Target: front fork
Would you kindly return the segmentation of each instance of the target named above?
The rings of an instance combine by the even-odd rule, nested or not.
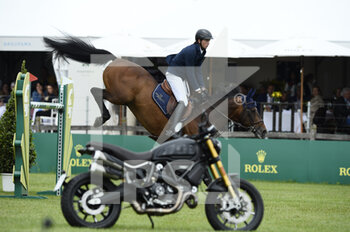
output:
[[[215,179],[219,179],[220,177],[219,173],[221,174],[222,178],[224,181],[224,183],[233,199],[237,199],[237,195],[232,186],[232,184],[224,168],[221,160],[215,148],[211,139],[207,139],[206,142],[207,145],[211,153],[213,159],[217,161],[216,162],[211,164],[210,167],[210,169]],[[219,172],[218,174],[217,168],[218,168]],[[216,167],[215,165],[216,163]]]

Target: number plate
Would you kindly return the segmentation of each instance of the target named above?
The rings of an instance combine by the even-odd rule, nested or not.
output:
[[[62,174],[57,182],[55,187],[54,189],[55,193],[58,189],[60,189],[64,182],[67,177],[67,174],[65,173],[63,174]]]

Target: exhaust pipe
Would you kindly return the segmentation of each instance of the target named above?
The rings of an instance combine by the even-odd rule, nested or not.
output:
[[[123,178],[123,172],[112,168],[107,166],[104,166],[96,162],[93,162],[90,167],[90,172],[94,173],[95,174],[99,174],[104,176],[108,178],[116,179],[120,179]]]
[[[193,208],[197,206],[197,200],[198,202],[197,196],[190,192],[188,192],[184,193],[179,187],[175,186],[178,190],[178,196],[176,201],[173,207],[169,208],[155,208],[143,209],[140,204],[136,201],[132,201],[132,206],[138,214],[143,214],[147,213],[156,214],[158,213],[163,214],[169,214],[174,213],[180,210],[183,206],[186,200],[193,198],[194,199],[196,203],[192,204],[190,204],[186,202],[189,206],[190,207],[192,206]]]
[[[123,162],[116,158],[112,156],[102,152],[98,150],[94,152],[93,159],[97,161],[99,160],[103,161],[103,164],[111,167],[118,170],[123,170]]]

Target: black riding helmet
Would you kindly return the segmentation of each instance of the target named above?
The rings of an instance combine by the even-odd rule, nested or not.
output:
[[[205,29],[200,29],[196,32],[195,39],[197,41],[199,40],[197,39],[202,40],[208,40],[213,39],[211,32]]]

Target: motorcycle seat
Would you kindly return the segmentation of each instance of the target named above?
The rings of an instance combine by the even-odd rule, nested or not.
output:
[[[96,150],[100,150],[109,154],[121,160],[121,161],[134,160],[147,160],[145,161],[151,160],[152,156],[152,151],[140,152],[134,152],[115,145],[97,142],[90,142],[85,146],[88,147],[92,147]]]

